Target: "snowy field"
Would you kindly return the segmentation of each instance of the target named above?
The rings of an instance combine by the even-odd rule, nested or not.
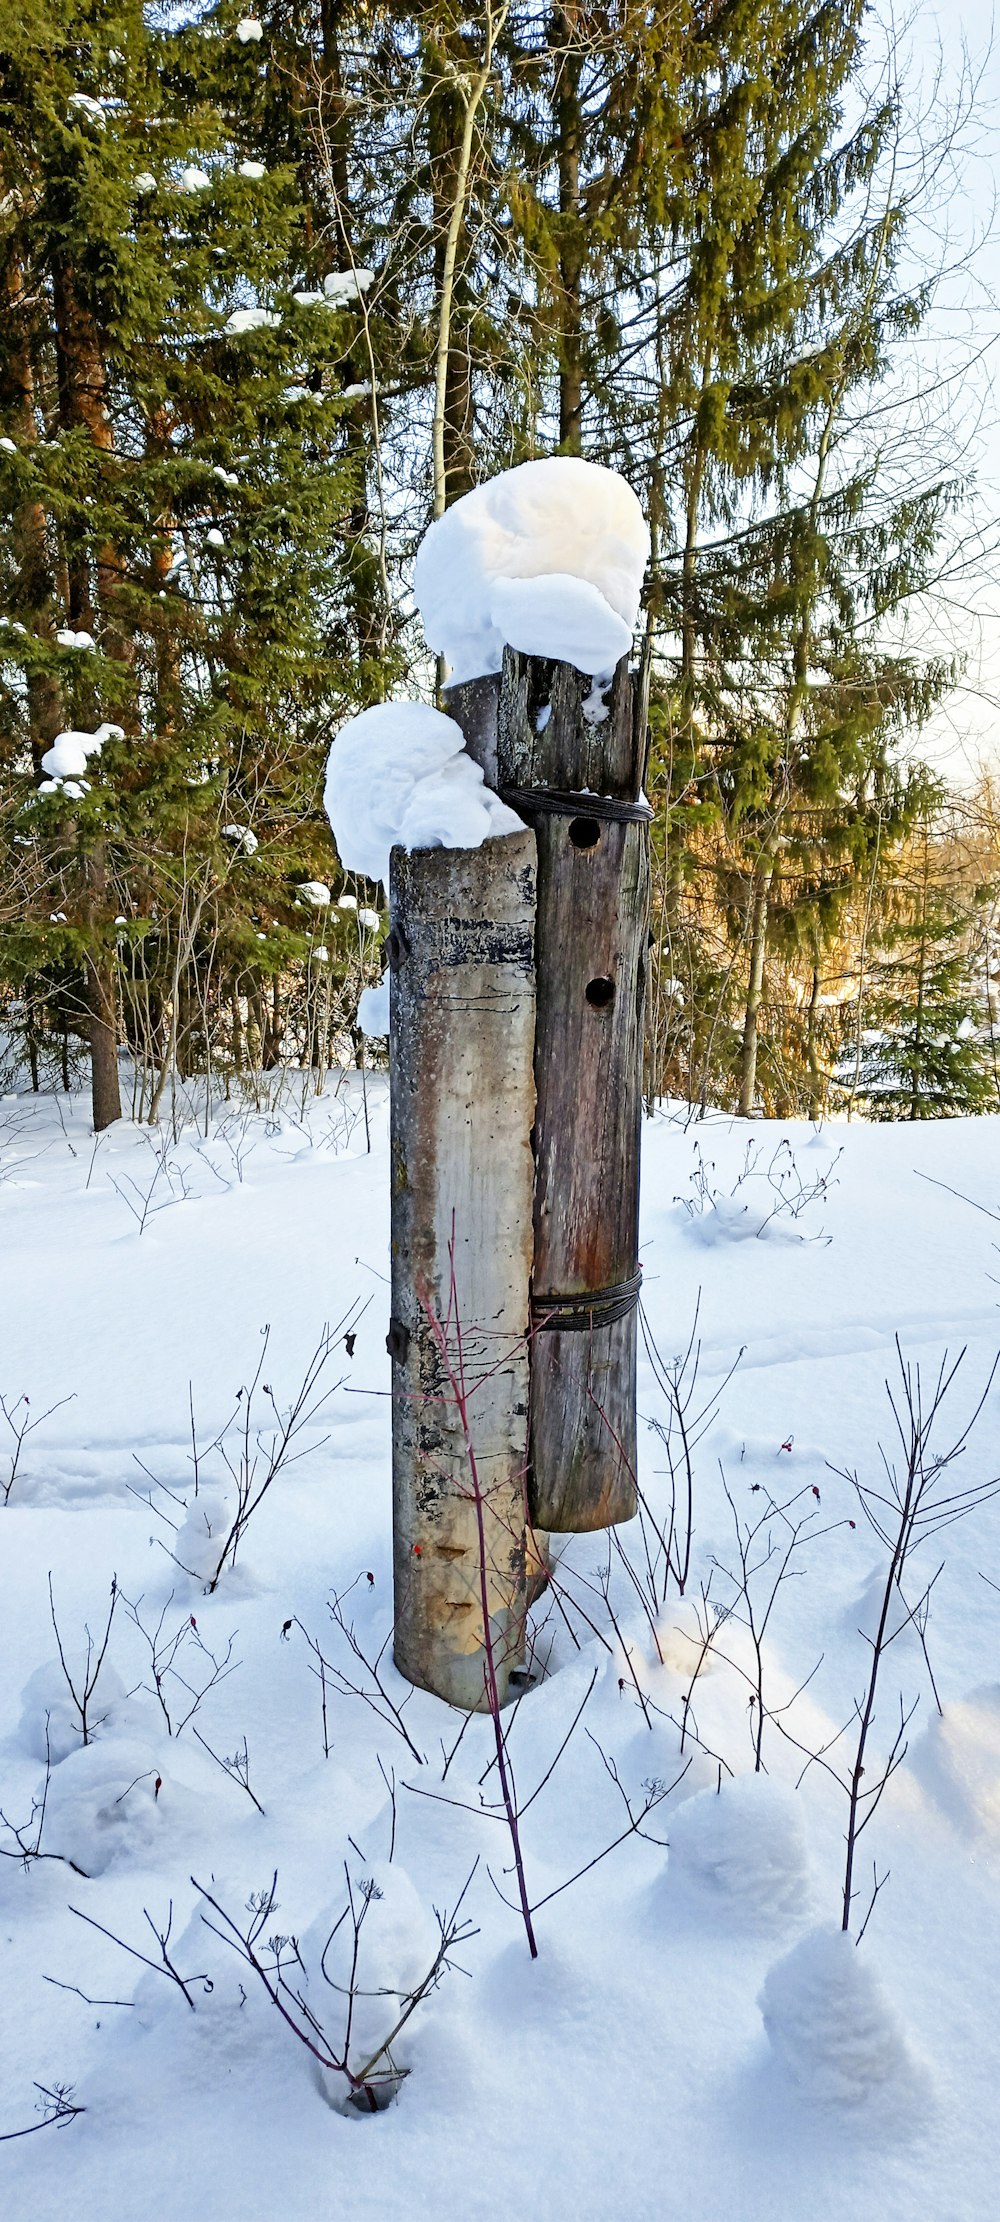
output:
[[[391,1625],[386,1103],[383,1082],[369,1083],[368,1128],[354,1080],[297,1114],[236,1114],[164,1148],[126,1124],[94,1144],[82,1098],[0,1103],[2,1293],[0,1495],[31,1414],[0,1526],[0,2132],[31,2128],[39,2084],[85,2111],[0,2147],[4,2211],[42,2222],[256,2222],[465,2217],[467,2222],[643,2222],[702,2214],[710,2222],[983,2222],[997,2210],[1000,1962],[1000,1499],[925,1540],[906,1574],[912,1608],[943,1561],[926,1610],[901,1627],[881,1666],[864,1783],[873,1792],[895,1743],[899,1760],[858,1846],[854,1936],[881,1881],[861,1945],[839,1937],[849,1776],[888,1561],[847,1476],[884,1488],[879,1446],[902,1468],[885,1382],[901,1385],[895,1337],[928,1392],[945,1353],[968,1348],[929,1452],[948,1450],[974,1411],[1000,1343],[997,1212],[997,1122],[814,1130],[659,1118],[645,1129],[642,1251],[649,1332],[667,1369],[687,1348],[700,1292],[693,1533],[687,1596],[666,1595],[652,1520],[621,1533],[630,1566],[599,1537],[573,1541],[535,1615],[535,1668],[508,1735],[538,1960],[516,1911],[510,1834],[497,1809],[492,1723],[460,1718],[375,1663]],[[356,2068],[382,2043],[439,1949],[435,1909],[472,1927],[391,2049],[405,2080],[384,2112],[345,2108],[345,2079],[317,2065],[226,1936],[263,1918],[257,1952],[279,1935],[289,1982],[338,2044],[350,1982],[348,1894],[361,1915],[351,2059]],[[213,1594],[204,1587],[226,1519],[224,1458],[262,1457],[319,1349],[324,1323],[339,1335],[315,1388],[330,1399],[305,1422]],[[657,1524],[670,1518],[665,1385],[647,1353],[640,1368],[641,1483]],[[995,1384],[961,1458],[937,1483],[945,1497],[1000,1470]],[[79,1692],[85,1623],[101,1651],[114,1576],[119,1592],[82,1742],[50,1615],[49,1574],[60,1640]],[[672,1439],[681,1551],[685,1489],[675,1421]],[[759,1623],[774,1592],[757,1666],[746,1605]],[[241,1418],[269,1328],[246,1438]]]

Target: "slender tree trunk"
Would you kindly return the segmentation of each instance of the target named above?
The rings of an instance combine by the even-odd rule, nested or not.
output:
[[[53,264],[53,295],[55,308],[60,419],[66,430],[86,429],[95,447],[108,456],[114,453],[114,436],[108,404],[106,374],[98,329],[80,297],[73,267],[57,254]],[[103,842],[83,859],[83,910],[90,938],[85,963],[92,1071],[92,1104],[95,1132],[122,1118],[117,1057],[117,985],[113,960],[101,935],[107,927],[107,858]],[[131,661],[129,640],[122,629],[116,594],[124,576],[124,562],[111,544],[104,544],[97,553],[96,602],[102,613],[102,647],[105,654],[126,665]],[[93,625],[95,597],[83,548],[71,553],[68,566],[71,622],[79,627]]]
[[[492,74],[496,43],[508,14],[509,0],[494,7],[494,0],[485,0],[484,52],[481,67],[472,75],[459,81],[461,125],[447,188],[447,219],[440,262],[432,435],[432,454],[434,491],[433,508],[435,519],[443,514],[451,495],[458,489],[449,484],[446,447],[449,382],[456,374],[452,358],[452,323],[460,266],[459,248],[465,224],[473,160],[476,120]]]
[[[927,958],[928,857],[928,837],[925,825],[923,840],[923,859],[917,993],[914,1036],[914,1050],[911,1070],[909,1119],[916,1122],[920,1115],[919,1107],[920,1089],[919,1062],[923,1045]]]
[[[56,627],[54,608],[55,583],[48,521],[42,502],[32,498],[19,505],[14,521],[14,546],[19,572],[11,597],[11,606],[23,611],[36,638],[52,644]],[[21,270],[12,263],[0,292],[0,307],[12,343],[8,359],[8,377],[14,392],[13,422],[19,447],[27,452],[37,444],[34,373],[31,352],[31,336]],[[64,725],[61,689],[56,678],[34,672],[27,681],[30,737],[36,775],[40,776],[41,758]]]
[[[266,1071],[275,1070],[280,1063],[284,1027],[281,1009],[279,977],[273,976],[271,983],[269,1002],[265,990],[260,992],[258,1000],[258,1019],[261,1035],[261,1069]]]
[[[560,451],[578,456],[582,451],[583,382],[582,294],[583,240],[580,189],[582,126],[580,95],[581,58],[577,44],[578,0],[567,0],[555,13],[555,33],[560,51],[557,65],[556,94],[560,228],[559,237],[560,339]]]
[[[110,977],[107,971],[96,965],[88,958],[90,981],[90,1042],[92,1077],[92,1115],[95,1134],[122,1118],[117,1049],[117,1005],[109,994]]]
[[[810,1117],[818,1124],[823,1112],[823,1078],[819,1061],[817,1033],[817,1015],[819,995],[820,975],[818,964],[814,962],[810,997],[807,1016],[807,1063],[810,1076]]]
[[[390,594],[385,555],[385,505],[382,472],[376,368],[366,302],[361,295],[358,328],[344,367],[344,384],[371,387],[345,408],[342,420],[353,489],[343,528],[347,545],[346,577],[356,632],[358,661],[366,700],[376,699],[384,689],[384,669],[390,622]],[[304,78],[292,84],[291,99],[303,111],[313,155],[300,163],[299,190],[306,212],[306,235],[311,244],[321,238],[327,243],[329,269],[355,268],[359,255],[358,232],[351,187],[352,108],[344,84],[343,41],[351,37],[353,18],[345,0],[320,0],[321,51],[313,74],[311,55]],[[378,518],[374,518],[369,493],[372,477],[378,493]],[[377,525],[379,544],[378,563],[372,561],[373,529]],[[322,182],[317,192],[316,168],[318,161]]]
[[[118,1037],[117,981],[115,971],[101,944],[101,922],[107,911],[107,868],[104,844],[100,843],[83,859],[84,915],[88,938],[84,964],[92,1088],[92,1117],[95,1134],[121,1119],[122,1113],[117,1053]]]
[[[679,740],[684,751],[682,776],[685,780],[694,774],[696,759],[695,719],[697,702],[697,668],[699,629],[697,601],[700,506],[707,456],[700,434],[696,432],[696,446],[691,459],[685,494],[685,536],[681,570],[681,604],[680,623],[681,645],[681,707]],[[710,366],[707,361],[703,366],[703,381],[708,382]]]
[[[759,1016],[763,990],[769,899],[774,870],[774,852],[765,850],[755,884],[752,902],[749,975],[740,1065],[739,1115],[746,1118],[753,1117],[756,1086]]]
[[[233,987],[230,998],[231,1018],[231,1051],[234,1069],[237,1075],[242,1075],[244,1068],[244,1044],[242,1018],[237,987]]]

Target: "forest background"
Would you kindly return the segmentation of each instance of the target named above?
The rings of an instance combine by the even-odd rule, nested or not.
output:
[[[443,677],[426,656],[407,587],[426,523],[480,479],[534,455],[580,454],[625,473],[650,519],[652,548],[642,652],[650,665],[654,886],[646,1093],[782,1116],[850,1111],[910,1119],[1000,1108],[1000,779],[988,759],[951,786],[921,739],[964,682],[969,581],[990,578],[995,526],[973,476],[984,319],[967,311],[990,218],[954,246],[950,214],[989,133],[981,75],[959,53],[930,74],[864,0],[684,0],[409,6],[278,0],[250,16],[230,4],[156,8],[129,0],[7,0],[0,21],[0,997],[5,1087],[69,1087],[89,1066],[95,1126],[210,1102],[222,1087],[261,1096],[289,1065],[318,1090],[331,1066],[381,1052],[356,1032],[358,993],[381,973],[382,890],[341,871],[320,805],[326,755],[343,719],[390,694],[433,699]]]

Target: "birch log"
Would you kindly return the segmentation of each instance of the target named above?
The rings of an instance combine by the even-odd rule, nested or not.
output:
[[[646,755],[646,693],[622,661],[604,695],[571,667],[506,651],[494,725],[495,680],[452,690],[446,702],[488,778],[536,828],[538,860],[535,1179],[529,1497],[532,1520],[539,1529],[584,1531],[629,1518],[636,1509],[636,1318],[641,1070],[649,900],[649,835],[639,799]]]
[[[405,1677],[468,1711],[488,1708],[486,1621],[500,1702],[524,1642],[529,1288],[532,1250],[535,838],[531,831],[487,842],[479,851],[392,851],[390,882],[390,1055],[393,1428],[395,1660]],[[468,1439],[459,1390],[464,1382]]]

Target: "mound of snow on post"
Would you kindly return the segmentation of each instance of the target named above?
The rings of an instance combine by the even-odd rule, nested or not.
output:
[[[465,751],[463,735],[456,722],[424,704],[406,702],[373,706],[347,723],[333,744],[327,769],[325,804],[341,861],[347,868],[388,883],[390,848],[478,848],[487,839],[524,830],[519,818],[485,785],[482,770]]]
[[[768,1972],[759,2001],[770,2046],[793,2080],[818,2104],[856,2105],[884,2095],[904,2098],[910,2094],[917,2078],[903,2031],[874,1973],[851,1936],[826,1925],[809,1932]]]
[[[523,464],[471,490],[430,526],[417,555],[413,590],[430,647],[447,659],[452,684],[501,669],[504,645],[569,663],[587,674],[609,673],[631,644],[650,547],[649,530],[636,496],[621,475],[576,457],[553,457]]]
[[[718,1791],[706,1789],[685,1802],[670,1823],[669,1883],[712,1903],[713,1913],[724,1912],[758,1928],[779,1925],[801,1913],[808,1897],[808,1858],[800,1805],[795,1796],[760,1773],[731,1780]]]
[[[558,643],[558,659],[589,675],[610,674],[632,644],[632,627],[614,610],[597,587],[566,573],[550,573],[525,580],[501,578],[494,582],[490,606],[494,625],[504,640],[529,655],[551,657]]]

